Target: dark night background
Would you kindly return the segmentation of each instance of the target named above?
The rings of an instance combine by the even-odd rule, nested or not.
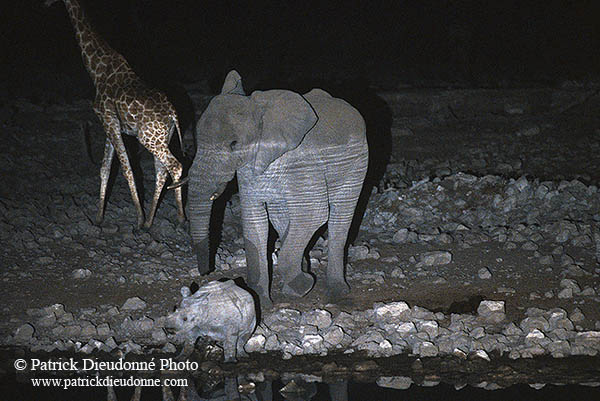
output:
[[[96,28],[114,48],[123,54],[142,77],[157,87],[169,87],[175,82],[204,81],[214,92],[229,69],[237,68],[244,78],[247,89],[281,87],[296,89],[325,82],[340,85],[356,83],[380,89],[396,89],[403,86],[424,87],[499,87],[556,85],[566,80],[594,81],[600,70],[600,6],[598,1],[530,1],[410,0],[353,2],[345,1],[275,1],[271,2],[203,1],[102,0],[82,2]],[[93,97],[93,88],[82,64],[72,28],[62,3],[46,8],[41,0],[24,0],[6,3],[0,13],[3,54],[1,90],[10,96],[43,97],[55,91],[66,100],[74,96]]]

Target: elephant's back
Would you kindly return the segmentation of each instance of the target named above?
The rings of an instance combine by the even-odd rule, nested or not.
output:
[[[311,105],[319,118],[314,128],[308,133],[302,144],[308,146],[315,148],[345,145],[364,144],[366,147],[366,125],[362,116],[359,111],[343,99],[333,97],[328,93],[321,89],[315,88],[303,96]]]

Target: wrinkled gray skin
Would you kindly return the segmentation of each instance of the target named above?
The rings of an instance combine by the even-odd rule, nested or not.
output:
[[[223,344],[225,362],[234,362],[237,356],[247,356],[244,346],[256,328],[256,316],[254,302],[251,294],[236,285],[231,279],[224,282],[212,281],[200,288],[192,295],[188,287],[183,287],[181,293],[183,298],[179,308],[167,317],[167,327],[175,329],[177,339],[185,343],[183,355],[191,353],[194,345],[199,337],[206,337]]]
[[[237,171],[247,263],[247,284],[260,296],[261,308],[271,307],[267,253],[269,219],[279,235],[282,244],[278,259],[278,268],[281,272],[284,294],[299,297],[308,293],[314,285],[313,276],[301,270],[303,254],[311,238],[320,227],[328,222],[328,263],[326,277],[329,294],[334,299],[350,292],[344,276],[344,253],[348,232],[367,169],[368,155],[364,121],[359,112],[346,102],[331,96],[323,90],[315,89],[304,95],[284,90],[255,91],[249,97],[244,94],[241,78],[236,71],[231,71],[226,78],[221,94],[213,98],[197,124],[197,152],[189,174],[188,213],[193,246],[201,274],[209,271],[209,223],[212,204]]]

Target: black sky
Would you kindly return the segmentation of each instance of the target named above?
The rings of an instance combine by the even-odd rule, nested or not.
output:
[[[600,72],[600,1],[543,1],[400,0],[394,1],[251,1],[83,0],[84,5],[97,30],[147,79],[187,81],[219,79],[231,68],[240,69],[257,86],[307,79],[325,79],[330,80],[363,79],[380,86],[406,84],[419,86],[452,83],[475,86],[499,85],[503,82],[541,84],[570,79],[591,79]],[[0,19],[3,28],[1,39],[7,59],[2,68],[5,77],[22,81],[28,72],[48,69],[76,77],[85,74],[70,24],[62,3],[46,8],[41,0],[20,0],[4,6]]]

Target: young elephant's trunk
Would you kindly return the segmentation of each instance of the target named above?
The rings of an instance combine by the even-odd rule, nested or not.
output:
[[[210,268],[210,259],[209,228],[212,205],[212,201],[203,193],[205,192],[198,189],[198,184],[195,183],[189,187],[188,206],[187,214],[190,222],[190,232],[192,239],[193,252],[197,255],[198,269],[201,274],[207,274]]]

